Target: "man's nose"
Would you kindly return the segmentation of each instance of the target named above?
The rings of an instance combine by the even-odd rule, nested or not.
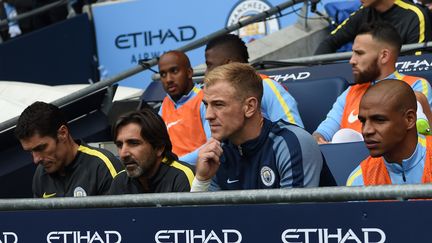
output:
[[[43,159],[41,155],[39,154],[41,153],[36,152],[32,152],[32,155],[34,164],[38,165],[39,164],[43,161]]]
[[[362,128],[362,133],[364,137],[374,133],[374,129],[372,125],[367,121],[363,123]]]
[[[209,104],[206,109],[205,119],[208,120],[214,119],[214,114],[213,110]]]
[[[123,145],[123,146],[118,148],[119,157],[122,159],[127,157],[130,154],[129,151],[128,147]]]
[[[354,56],[352,56],[349,61],[349,62],[351,65],[355,65],[356,64],[356,60]]]

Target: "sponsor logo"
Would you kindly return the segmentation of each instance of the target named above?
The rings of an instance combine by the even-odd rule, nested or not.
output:
[[[154,50],[148,49],[154,47],[159,48],[163,45],[167,43],[178,43],[190,41],[194,39],[197,35],[197,29],[193,26],[189,25],[185,25],[172,28],[140,31],[133,32],[127,33],[122,33],[116,36],[113,41],[115,48],[121,51],[133,51],[136,53],[132,53],[129,60],[130,63],[135,65],[139,63],[140,60],[146,60],[158,57],[164,52],[160,50]]]
[[[3,232],[1,233],[2,237],[0,235],[0,243],[17,243],[18,241],[18,237],[16,233],[12,232]]]
[[[296,73],[288,74],[290,73],[285,74],[271,75],[270,78],[278,82],[281,82],[291,80],[301,80],[309,78],[311,75],[311,73],[309,72],[298,72],[300,73]]]
[[[56,193],[46,194],[48,193],[44,192],[43,197],[44,198],[48,198],[53,197],[57,194]]]
[[[182,119],[179,119],[179,120],[172,122],[166,124],[167,128],[168,129],[173,126],[179,123]]]
[[[197,33],[195,27],[191,26],[180,26],[174,29],[160,29],[156,31],[148,31],[128,33],[117,35],[114,42],[116,48],[121,49],[141,48],[154,45],[163,45],[166,41],[170,40],[176,42],[182,42],[189,41],[195,38]]]
[[[235,183],[240,181],[238,179],[236,180],[231,180],[229,177],[227,180],[228,185],[229,184]]]
[[[238,243],[242,242],[242,234],[238,230],[232,229],[222,229],[221,231],[217,231],[211,230],[212,231],[204,230],[161,230],[156,233],[154,238],[156,243],[207,243],[211,242],[228,243]]]
[[[54,231],[48,233],[46,239],[48,243],[118,243],[122,242],[122,238],[121,234],[117,231],[105,231],[101,232],[93,231],[95,232],[87,231]]]
[[[424,59],[420,59],[418,60],[398,62],[396,64],[396,69],[400,72],[404,73],[405,72],[412,72],[423,71],[432,70],[432,62],[429,61]]]
[[[85,190],[81,187],[76,187],[74,190],[74,197],[83,197],[87,196],[87,194]]]
[[[331,243],[335,242],[340,243],[350,242],[363,243],[384,243],[386,240],[386,235],[384,231],[378,228],[361,228],[362,231],[356,232],[352,229],[347,229],[345,232],[342,228],[337,228],[335,233],[334,231],[330,232],[330,230],[326,228],[305,228],[301,229],[288,229],[284,231],[281,236],[282,243],[312,243],[310,242],[319,243]]]
[[[356,115],[354,115],[354,110],[352,111],[351,112],[348,117],[348,121],[349,123],[353,123],[357,121],[358,119],[358,114]]]
[[[273,170],[269,167],[267,166],[263,166],[260,171],[261,179],[264,185],[269,187],[273,185],[275,181],[275,174]]]
[[[232,9],[228,17],[226,25],[227,27],[236,24],[240,21],[244,20],[267,10],[273,7],[265,1],[259,0],[244,0],[246,1],[241,1],[236,5]],[[238,30],[233,32],[233,33],[238,35],[247,43],[279,30],[280,28],[279,21],[274,14],[268,20],[260,22],[250,24]]]

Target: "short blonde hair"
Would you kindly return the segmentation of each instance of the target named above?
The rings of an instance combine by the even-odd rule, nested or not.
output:
[[[204,86],[207,87],[211,86],[218,82],[222,81],[227,82],[233,86],[235,90],[236,94],[239,98],[244,99],[250,97],[256,97],[260,104],[262,99],[263,93],[263,88],[262,79],[255,69],[248,64],[240,63],[233,62],[233,63],[226,64],[215,68],[207,74],[204,78]]]

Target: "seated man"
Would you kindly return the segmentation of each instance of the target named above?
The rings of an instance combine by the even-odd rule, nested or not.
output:
[[[122,168],[121,162],[112,154],[104,149],[94,148],[87,145],[80,141],[73,139],[69,130],[66,119],[58,107],[42,102],[35,102],[23,111],[18,120],[15,132],[17,138],[19,139],[24,150],[31,152],[34,162],[37,166],[33,179],[33,191],[34,197],[42,198],[55,197],[72,197],[96,195],[102,195],[106,194],[110,187],[112,180]]]
[[[295,100],[281,84],[269,78],[265,75],[261,75],[263,82],[264,91],[261,104],[261,110],[263,113],[265,118],[275,122],[281,119],[304,128],[297,106],[297,102]],[[206,73],[221,65],[233,62],[248,63],[249,56],[246,44],[236,35],[232,34],[228,34],[216,38],[209,41],[205,50],[205,56],[207,68]]]
[[[378,21],[387,21],[396,28],[396,31],[401,37],[402,44],[419,43],[431,41],[431,26],[428,14],[425,10],[409,1],[410,0],[372,0],[370,1],[362,1],[363,7],[354,13],[334,30],[331,33],[327,38],[322,41],[315,52],[315,54],[320,54],[333,53],[343,45],[354,40],[354,39],[359,33],[360,26],[365,23],[372,23]]]
[[[210,135],[210,129],[205,118],[205,108],[202,102],[203,91],[197,86],[193,84],[192,76],[193,72],[188,58],[183,52],[177,51],[169,51],[161,56],[158,64],[160,76],[163,86],[167,94],[162,103],[159,113],[165,122],[173,147],[173,151],[181,160],[193,165],[197,162],[198,148],[205,143]]]
[[[260,109],[263,90],[263,83],[261,78],[250,65],[238,63],[230,63],[216,68],[208,73],[204,80],[204,96],[203,101],[207,105],[206,116],[211,128],[212,138],[200,149],[192,191],[207,191],[213,178],[213,186],[209,190],[253,189],[290,187],[309,187],[318,186],[323,162],[319,147],[310,134],[301,128],[282,120],[274,123],[263,117]]]
[[[418,135],[416,127],[416,112],[417,106],[415,94],[409,85],[399,80],[384,80],[375,85],[370,87],[363,96],[360,103],[360,109],[358,117],[362,125],[362,133],[365,142],[370,154],[351,174],[347,182],[348,186],[396,184],[411,184],[428,183],[432,182],[431,164],[432,148],[432,137],[428,136]]]
[[[165,125],[161,117],[154,113],[149,109],[145,108],[144,110],[129,113],[120,117],[113,129],[114,141],[118,149],[120,158],[124,164],[126,170],[121,172],[115,177],[110,189],[109,194],[129,194],[155,192],[181,192],[190,191],[191,185],[194,175],[192,166],[177,161],[177,157],[172,151],[172,145]]]
[[[339,96],[328,114],[326,119],[321,123],[313,134],[318,143],[325,143],[331,141],[333,136],[339,129],[348,128],[361,132],[361,124],[357,118],[359,103],[361,98],[368,87],[377,83],[384,79],[397,79],[405,81],[412,87],[416,94],[425,114],[429,121],[432,121],[430,107],[432,103],[432,91],[429,82],[422,78],[404,75],[397,72],[395,66],[401,47],[401,39],[395,28],[390,24],[383,22],[378,22],[370,24],[363,25],[354,41],[353,48],[353,53],[350,62],[356,84],[350,87]]]

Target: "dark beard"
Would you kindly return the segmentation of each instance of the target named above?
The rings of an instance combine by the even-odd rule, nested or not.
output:
[[[368,67],[365,71],[361,72],[356,75],[354,75],[354,79],[357,84],[367,83],[368,82],[372,82],[376,80],[380,75],[381,74],[379,69],[377,66],[376,62],[374,62],[374,64],[368,66]]]

